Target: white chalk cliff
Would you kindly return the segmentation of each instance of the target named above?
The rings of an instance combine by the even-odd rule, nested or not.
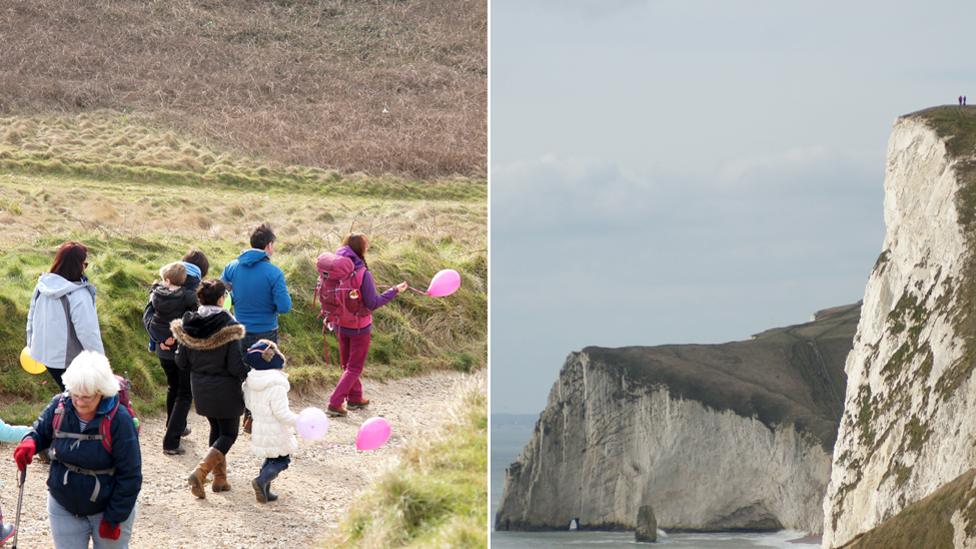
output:
[[[576,518],[581,529],[632,529],[641,505],[652,505],[660,529],[698,531],[795,529],[819,533],[823,523],[822,502],[830,472],[831,450],[840,416],[844,388],[843,365],[851,346],[858,317],[858,304],[822,312],[812,323],[767,331],[750,340],[719,345],[679,345],[609,349],[590,347],[568,357],[527,447],[507,472],[503,499],[495,520],[496,530],[564,529]]]
[[[824,548],[839,547],[891,518],[891,525],[906,523],[895,520],[901,510],[931,495],[976,465],[976,382],[973,378],[976,328],[976,282],[972,249],[976,163],[972,160],[976,138],[976,110],[941,107],[898,118],[888,143],[884,212],[886,231],[882,252],[867,285],[854,347],[846,362],[847,385],[844,410],[833,455],[831,478],[824,504]],[[954,529],[947,538],[957,547],[973,546],[972,535],[965,532],[965,527],[976,530],[962,515],[967,502],[958,502],[959,508],[953,520],[925,522],[929,535],[937,528]],[[894,541],[880,542],[878,537],[866,537],[858,542],[868,546],[902,546]]]

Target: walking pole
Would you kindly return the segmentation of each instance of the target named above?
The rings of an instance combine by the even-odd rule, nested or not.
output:
[[[19,490],[15,522],[15,531],[12,548],[16,549],[20,528],[20,521],[24,488],[26,476],[26,467],[20,471],[18,482]]]

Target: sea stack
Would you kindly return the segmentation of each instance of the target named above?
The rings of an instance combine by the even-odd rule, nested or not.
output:
[[[635,537],[635,541],[640,542],[657,542],[657,522],[651,505],[643,505],[639,508],[636,520]]]

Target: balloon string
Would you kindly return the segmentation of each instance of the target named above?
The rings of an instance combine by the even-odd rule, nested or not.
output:
[[[422,295],[427,295],[427,291],[420,290],[408,285],[407,289],[413,291]],[[390,285],[379,285],[378,288],[383,289],[389,289],[394,287],[396,286]]]

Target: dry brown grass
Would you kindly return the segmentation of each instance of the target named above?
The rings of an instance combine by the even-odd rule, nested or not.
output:
[[[0,5],[0,27],[18,31],[5,33],[0,44],[0,113],[23,115],[54,112],[78,113],[101,109],[146,115],[158,125],[211,142],[215,150],[237,150],[275,163],[432,178],[454,175],[486,177],[487,123],[486,4],[485,0],[373,1],[313,1],[299,0],[62,2],[58,0],[14,0]],[[160,141],[144,142],[137,134],[117,137],[132,162],[151,164],[159,151]],[[201,158],[191,150],[182,158],[188,171],[220,163],[220,157]],[[0,142],[17,145],[27,129],[15,126],[0,128]],[[179,147],[177,136],[164,133],[163,146]]]
[[[246,235],[259,223],[269,221],[288,247],[306,249],[311,258],[322,249],[337,247],[343,235],[354,229],[364,231],[385,241],[387,246],[408,245],[415,237],[422,237],[457,250],[459,256],[486,250],[487,205],[483,202],[451,202],[342,197],[299,195],[291,192],[212,188],[197,190],[186,187],[162,187],[148,188],[144,185],[66,177],[50,177],[22,174],[0,174],[0,224],[7,224],[7,245],[31,241],[39,236],[67,234],[80,228],[105,235],[129,238],[150,235],[164,239],[187,239],[202,242],[217,240],[237,242],[243,248]]]

